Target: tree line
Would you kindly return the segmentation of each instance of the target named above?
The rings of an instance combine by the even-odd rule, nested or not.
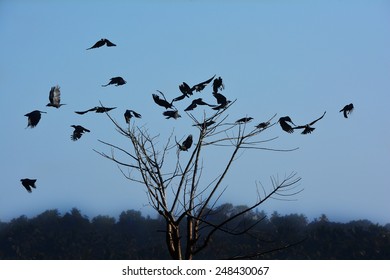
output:
[[[165,243],[166,222],[161,218],[144,217],[140,211],[131,210],[123,211],[118,218],[100,215],[90,219],[74,208],[62,216],[57,209],[46,211],[32,218],[21,216],[8,222],[0,222],[0,259],[47,259],[54,260],[73,259],[84,260],[163,259],[171,259]],[[215,234],[206,249],[196,256],[196,259],[296,259],[303,260],[310,259],[319,260],[342,259],[363,260],[376,259],[390,259],[390,224],[383,226],[367,220],[357,220],[344,223],[332,222],[324,215],[310,222],[303,214],[281,215],[275,211],[268,217],[264,211],[247,211],[239,221],[233,220]],[[214,208],[205,221],[214,222],[225,220],[248,207],[246,206],[237,206],[227,203]],[[253,230],[249,232],[245,231],[249,226]],[[241,234],[240,229],[246,233]]]

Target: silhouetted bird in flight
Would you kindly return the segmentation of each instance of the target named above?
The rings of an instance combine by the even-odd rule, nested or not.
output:
[[[34,179],[31,179],[25,178],[20,180],[24,188],[30,193],[32,192],[32,188],[36,188],[35,182],[38,180]]]
[[[193,91],[199,92],[201,91],[214,79],[215,75],[214,76],[207,80],[203,82],[197,84],[191,87],[186,83],[184,82],[180,85],[179,86],[180,91],[182,92],[185,97],[188,97],[189,95],[193,95]],[[184,97],[180,98],[183,99]]]
[[[289,133],[293,133],[293,128],[286,122],[289,122],[295,126],[295,124],[294,124],[289,116],[284,116],[286,117],[282,117],[279,119],[279,123],[282,129],[287,132]]]
[[[81,115],[84,114],[88,112],[95,111],[97,113],[102,113],[107,112],[116,108],[117,107],[110,107],[112,108],[100,106],[97,106],[95,107],[85,111],[76,111],[74,112]]]
[[[130,124],[130,119],[133,117],[140,118],[142,117],[141,114],[138,113],[132,110],[126,110],[124,114],[125,119],[126,123]]]
[[[26,127],[30,127],[32,128],[36,126],[39,122],[41,118],[41,113],[47,113],[42,111],[36,110],[35,110],[31,112],[24,115],[24,116],[28,117],[28,126]]]
[[[348,115],[351,114],[354,109],[354,107],[352,103],[349,104],[344,106],[343,109],[342,109],[338,112],[343,112],[344,117],[347,118],[348,118]]]
[[[219,78],[214,79],[213,84],[213,93],[218,93],[219,88],[220,90],[224,89],[224,86],[223,81],[221,77],[217,77]]]
[[[245,118],[241,118],[236,121],[236,123],[246,123],[252,120],[254,118],[250,117],[243,117]]]
[[[152,95],[154,102],[160,106],[165,108],[166,109],[172,109],[173,107],[172,101],[170,104],[167,100],[166,100],[164,95],[161,91],[157,90],[164,98],[165,99],[161,99],[157,94],[152,94]]]
[[[206,105],[211,107],[214,105],[211,105],[203,101],[202,98],[196,98],[198,99],[194,99],[192,102],[184,111],[188,111],[192,110],[198,106],[199,105]]]
[[[168,119],[172,118],[177,119],[181,117],[181,116],[178,112],[177,110],[167,110],[169,111],[164,111],[163,113],[164,117],[165,115],[167,120]]]
[[[102,87],[105,87],[109,85],[113,85],[118,86],[123,85],[127,83],[122,77],[114,77],[112,78],[111,78],[109,83],[105,85],[102,85]]]
[[[304,129],[301,134],[309,134],[315,130],[315,128],[311,127],[313,125],[318,121],[323,118],[326,113],[326,111],[325,111],[322,116],[315,120],[305,125],[301,126],[296,126],[292,128],[295,129]]]
[[[60,99],[61,93],[60,88],[57,84],[57,86],[51,87],[51,89],[49,93],[49,103],[45,106],[58,108],[66,104],[62,104],[60,103]]]
[[[262,122],[255,126],[257,129],[263,129],[267,128],[270,124],[269,120],[268,122]]]
[[[107,39],[103,39],[105,38],[102,39],[98,41],[91,47],[86,50],[88,50],[96,48],[99,48],[105,45],[108,47],[116,46],[116,45]]]
[[[223,95],[219,93],[213,92],[213,96],[216,98],[217,102],[218,105],[213,107],[213,110],[219,110],[225,108],[231,101],[229,100]]]
[[[180,144],[178,143],[179,150],[184,151],[188,151],[188,149],[190,149],[193,143],[193,137],[194,136],[190,135],[181,143],[183,144]]]
[[[81,138],[82,134],[85,132],[89,132],[91,131],[87,129],[80,125],[72,125],[70,126],[74,128],[73,134],[71,136],[71,140],[75,141]]]

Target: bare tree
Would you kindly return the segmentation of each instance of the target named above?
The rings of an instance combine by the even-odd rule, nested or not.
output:
[[[241,218],[271,198],[289,200],[294,195],[302,190],[296,188],[300,179],[294,172],[280,180],[276,177],[271,177],[271,185],[268,189],[262,185],[257,186],[257,199],[255,203],[248,207],[241,210],[222,221],[214,222],[208,217],[216,206],[226,188],[223,183],[233,163],[237,158],[240,151],[251,149],[256,150],[289,151],[293,150],[277,150],[264,147],[262,145],[275,139],[259,140],[259,134],[278,123],[272,122],[276,114],[269,121],[250,129],[248,124],[244,122],[230,123],[226,121],[228,109],[236,102],[232,102],[222,109],[215,112],[208,118],[205,114],[200,121],[187,111],[187,116],[191,119],[198,132],[192,147],[188,147],[188,139],[184,150],[181,144],[173,140],[173,134],[168,138],[163,147],[158,148],[159,136],[152,136],[145,127],[138,127],[133,123],[124,128],[107,113],[107,115],[116,127],[118,132],[129,139],[132,145],[130,151],[116,145],[100,140],[99,141],[111,148],[111,153],[97,152],[104,157],[116,163],[124,176],[128,179],[145,187],[149,203],[166,222],[165,237],[167,248],[172,259],[191,259],[197,254],[208,246],[216,232],[222,232],[236,235],[248,233],[257,223],[261,221],[262,217],[246,226],[244,230],[229,227],[230,223]],[[212,178],[207,179],[203,178],[207,156],[204,152],[211,147],[218,146],[225,150],[226,161],[219,163],[220,173]],[[248,256],[254,256],[260,252],[248,252]]]

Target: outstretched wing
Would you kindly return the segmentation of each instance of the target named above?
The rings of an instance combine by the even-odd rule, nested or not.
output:
[[[51,104],[58,106],[60,103],[60,99],[61,91],[60,93],[60,88],[57,84],[57,86],[51,88],[49,95],[49,100]]]
[[[326,113],[326,111],[325,111],[322,116],[315,120],[309,123],[308,125],[313,125],[318,121],[322,119]]]
[[[97,109],[97,107],[95,107],[90,109],[89,109],[85,111],[76,111],[74,112],[81,115],[91,111],[96,111]]]
[[[104,39],[104,41],[106,44],[106,46],[110,47],[115,46],[117,45],[113,43],[107,39]]]
[[[193,89],[198,92],[202,91],[210,82],[214,79],[215,75],[209,79],[205,81],[200,83],[193,86]]]
[[[87,50],[101,47],[105,44],[105,40],[104,39],[100,39],[102,40],[97,41],[93,46],[87,49]]]

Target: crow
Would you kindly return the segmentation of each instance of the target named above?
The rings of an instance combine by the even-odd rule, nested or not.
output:
[[[84,114],[88,112],[95,111],[97,113],[102,113],[107,112],[111,110],[116,108],[117,107],[113,107],[109,108],[109,107],[96,106],[96,107],[89,109],[85,111],[76,111],[74,112],[81,115]]]
[[[20,180],[25,189],[30,193],[32,192],[32,188],[36,188],[35,181],[36,183],[37,179],[31,179],[25,178]]]
[[[206,128],[213,125],[214,123],[215,125],[215,121],[211,120],[209,120],[202,123],[199,123],[192,126],[197,126],[201,128]]]
[[[255,126],[257,129],[263,129],[267,128],[270,124],[269,120],[268,122],[263,122]]]
[[[189,95],[193,95],[193,91],[199,92],[201,91],[214,79],[215,75],[214,76],[207,80],[203,82],[197,84],[191,87],[188,84],[184,82],[180,85],[179,86],[180,91],[182,92],[184,96],[188,97]]]
[[[342,109],[338,112],[343,112],[344,117],[347,118],[348,118],[348,115],[351,114],[354,109],[354,107],[352,103],[349,104],[344,106],[343,109]]]
[[[49,93],[49,103],[45,106],[58,108],[61,107],[62,105],[66,105],[67,104],[62,104],[60,103],[60,99],[61,93],[60,88],[57,84],[57,86],[51,87],[51,89]]]
[[[182,143],[182,144],[177,143],[180,151],[188,151],[189,147],[190,149],[193,143],[193,136],[190,134]]]
[[[116,45],[107,39],[102,39],[98,41],[93,45],[93,46],[87,49],[88,50],[96,48],[99,48],[105,45],[108,47],[116,46]]]
[[[245,123],[246,123],[252,120],[254,118],[250,117],[245,117],[243,118],[242,118],[236,121],[236,123],[242,123],[240,124]]]
[[[87,129],[80,125],[72,125],[70,126],[74,128],[73,134],[71,136],[71,140],[75,141],[81,138],[82,134],[85,132],[89,132],[91,131]]]
[[[225,89],[224,88],[224,85],[221,77],[217,77],[219,78],[214,79],[213,84],[213,93],[218,93],[219,88],[221,90]]]
[[[282,129],[287,132],[289,133],[293,133],[293,128],[286,122],[289,122],[293,124],[295,127],[295,124],[294,124],[289,116],[284,116],[286,117],[282,117],[279,119],[279,123]]]
[[[184,111],[188,111],[192,110],[198,106],[199,105],[206,105],[211,107],[214,105],[211,105],[203,101],[202,98],[196,98],[198,99],[194,99],[192,102]]]
[[[218,105],[213,107],[213,110],[219,110],[225,108],[231,101],[229,100],[223,95],[219,93],[213,92],[213,96],[216,98],[217,102]]]
[[[127,83],[122,77],[114,77],[110,79],[110,82],[105,85],[102,85],[102,87],[105,87],[109,85],[113,85],[118,86],[123,85]]]
[[[39,122],[41,118],[41,113],[47,113],[42,111],[36,110],[35,110],[31,112],[24,115],[24,116],[28,117],[28,126],[26,127],[30,127],[32,128],[36,126]]]
[[[130,120],[132,117],[141,118],[141,114],[138,113],[132,110],[126,110],[124,114],[124,116],[127,124],[128,123],[129,125],[130,121]]]
[[[305,125],[301,126],[296,126],[292,128],[295,129],[304,129],[301,134],[306,134],[310,133],[309,134],[315,130],[315,128],[311,127],[313,125],[318,121],[323,118],[326,113],[326,111],[325,111],[322,116],[315,120]]]
[[[165,108],[166,109],[172,109],[173,107],[173,101],[170,103],[166,100],[164,95],[161,91],[157,90],[164,98],[165,99],[161,99],[157,94],[152,94],[153,99],[156,104]]]
[[[172,118],[177,119],[181,117],[181,116],[178,112],[177,110],[167,110],[169,111],[164,111],[163,113],[164,117],[165,115],[167,120],[168,119]]]

